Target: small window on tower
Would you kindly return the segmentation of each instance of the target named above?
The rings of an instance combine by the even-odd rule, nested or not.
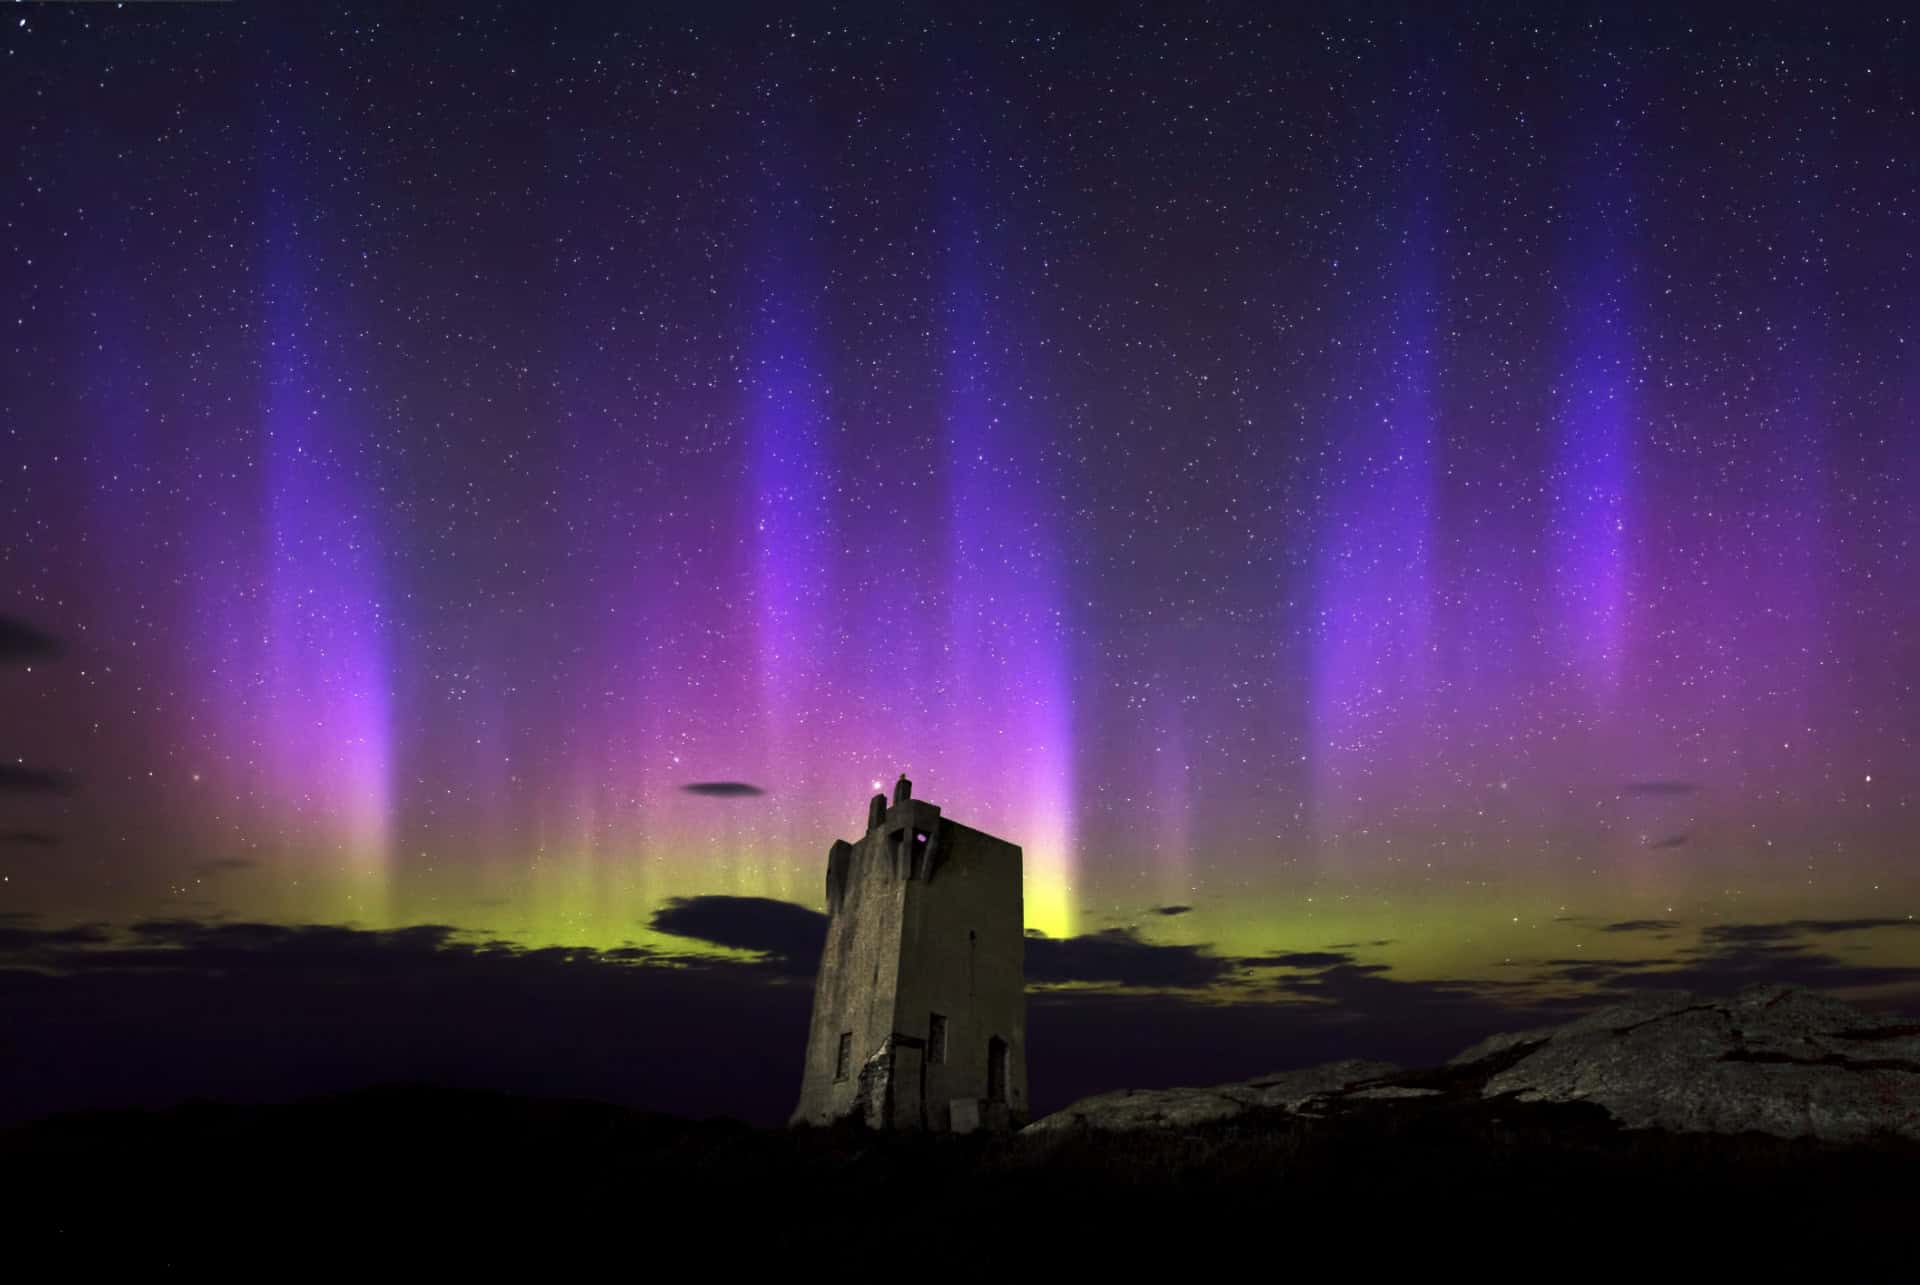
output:
[[[927,1062],[935,1064],[945,1062],[947,1042],[947,1018],[943,1015],[934,1012],[930,1018],[929,1038],[927,1049]]]
[[[850,1073],[851,1053],[851,1031],[840,1034],[838,1045],[835,1076],[836,1081],[848,1079]]]
[[[910,862],[911,877],[922,878],[926,873],[926,855],[930,836],[926,832],[916,831],[913,835]]]

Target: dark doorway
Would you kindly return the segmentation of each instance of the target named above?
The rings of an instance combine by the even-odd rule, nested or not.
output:
[[[1007,1089],[1009,1054],[1008,1043],[996,1036],[990,1038],[988,1053],[988,1101],[1005,1102],[1007,1098]]]

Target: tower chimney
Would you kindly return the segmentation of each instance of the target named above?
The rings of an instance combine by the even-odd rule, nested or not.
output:
[[[911,798],[911,782],[903,772],[897,780],[894,790],[893,802],[896,806],[905,802]]]
[[[867,821],[867,830],[871,831],[877,828],[882,824],[887,804],[885,793],[875,793],[870,800]]]

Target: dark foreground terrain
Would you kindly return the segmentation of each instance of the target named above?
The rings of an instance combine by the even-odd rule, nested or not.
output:
[[[63,1268],[82,1279],[107,1266],[161,1274],[215,1264],[267,1277],[352,1270],[357,1278],[480,1267],[550,1274],[577,1267],[732,1276],[736,1270],[871,1280],[977,1270],[1016,1280],[1038,1269],[1231,1271],[1278,1277],[1311,1268],[1366,1280],[1390,1271],[1434,1279],[1673,1279],[1920,1279],[1920,1146],[1890,1138],[1842,1147],[1808,1140],[1622,1131],[1596,1106],[1479,1100],[1438,1072],[1417,1073],[1444,1093],[1416,1100],[1354,1102],[1318,1120],[1275,1112],[1182,1129],[995,1137],[883,1137],[857,1129],[773,1131],[724,1120],[693,1122],[601,1105],[400,1086],[277,1106],[186,1105],[172,1110],[60,1116],[0,1134],[5,1261]]]

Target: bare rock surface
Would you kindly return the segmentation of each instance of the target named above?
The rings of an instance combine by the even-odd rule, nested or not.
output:
[[[1443,1091],[1439,1089],[1387,1084],[1369,1088],[1358,1088],[1347,1091],[1342,1096],[1349,1100],[1367,1101],[1372,1100],[1397,1100],[1440,1096]]]
[[[1310,1119],[1362,1110],[1397,1111],[1494,1099],[1597,1105],[1625,1127],[1728,1134],[1749,1131],[1846,1143],[1884,1132],[1920,1142],[1920,1025],[1873,1015],[1817,993],[1766,984],[1723,998],[1676,992],[1647,992],[1562,1025],[1491,1036],[1437,1068],[1410,1071],[1385,1062],[1346,1060],[1220,1086],[1117,1091],[1085,1099],[1028,1126],[1022,1133],[1044,1135],[1079,1128],[1116,1131],[1196,1126],[1273,1108]]]
[[[1584,1101],[1598,1104],[1628,1128],[1658,1128],[1678,1132],[1732,1133],[1753,1130],[1781,1137],[1808,1136],[1830,1141],[1854,1141],[1882,1130],[1920,1141],[1920,1026],[1879,1017],[1819,994],[1778,985],[1753,987],[1725,999],[1674,992],[1643,995],[1559,1027],[1491,1037],[1454,1058],[1448,1065],[1462,1068],[1497,1057],[1505,1064],[1484,1080],[1483,1097],[1513,1094],[1521,1101]]]
[[[1042,1134],[1082,1127],[1109,1130],[1179,1127],[1232,1118],[1258,1108],[1278,1108],[1298,1112],[1312,1102],[1354,1086],[1381,1079],[1402,1069],[1394,1064],[1352,1059],[1263,1076],[1246,1082],[1207,1087],[1185,1087],[1154,1090],[1122,1090],[1087,1098],[1027,1126],[1022,1135]]]

